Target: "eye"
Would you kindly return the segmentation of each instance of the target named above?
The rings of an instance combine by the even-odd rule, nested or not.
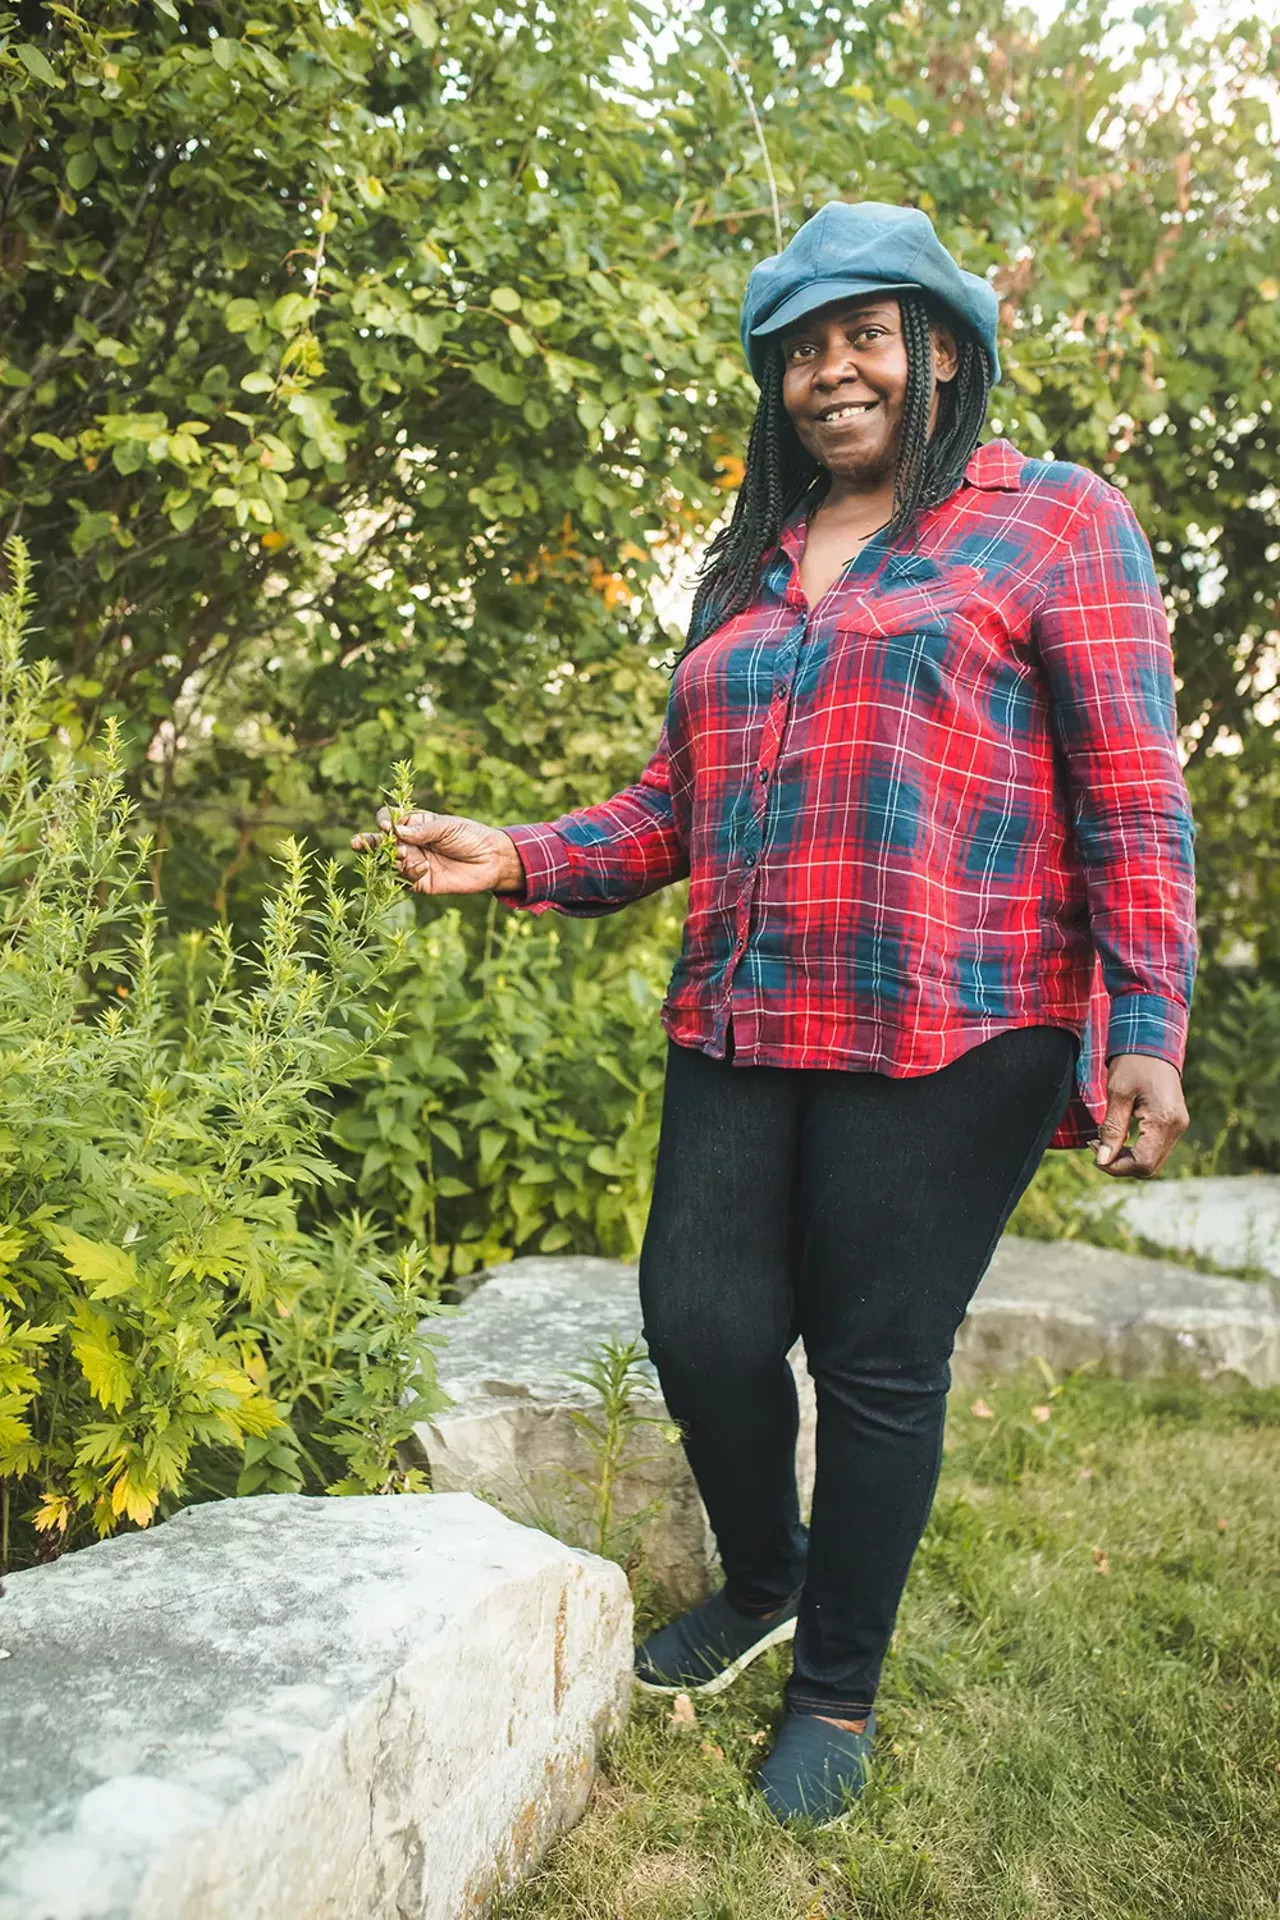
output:
[[[810,341],[802,340],[793,343],[784,349],[784,360],[788,362],[794,361],[813,351],[813,346]]]

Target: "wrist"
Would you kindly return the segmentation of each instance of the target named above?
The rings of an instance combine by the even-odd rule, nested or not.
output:
[[[515,843],[507,833],[498,829],[500,844],[498,850],[498,875],[491,890],[498,894],[523,893],[526,885],[526,873],[519,851]]]

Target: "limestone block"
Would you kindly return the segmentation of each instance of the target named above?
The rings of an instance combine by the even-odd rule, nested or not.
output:
[[[1041,1356],[1060,1375],[1090,1361],[1104,1371],[1126,1378],[1189,1375],[1205,1381],[1237,1379],[1260,1387],[1280,1383],[1280,1300],[1276,1286],[1206,1275],[1170,1262],[1113,1252],[1078,1242],[1042,1243],[1005,1237],[979,1289],[959,1336],[953,1370],[958,1381],[1015,1369]]]
[[[641,1323],[634,1267],[590,1258],[529,1258],[515,1261],[485,1277],[447,1329],[438,1372],[455,1405],[418,1429],[437,1487],[480,1491],[531,1523],[573,1531],[575,1474],[592,1475],[590,1452],[572,1418],[592,1397],[567,1377],[605,1337],[638,1338]],[[1201,1379],[1236,1378],[1258,1385],[1280,1384],[1280,1316],[1276,1289],[1077,1243],[1041,1243],[1006,1237],[980,1287],[958,1340],[954,1369],[957,1381],[1018,1369],[1041,1357],[1060,1375],[1088,1362],[1124,1378],[1188,1373]],[[649,1573],[681,1601],[699,1599],[715,1578],[714,1546],[683,1454],[653,1427],[632,1451],[641,1461],[623,1474],[620,1505],[624,1514],[654,1510],[640,1533]],[[806,1501],[813,1480],[815,1412],[812,1386],[799,1347],[792,1356],[803,1409],[797,1471]],[[645,1371],[653,1418],[666,1416],[651,1369]]]
[[[1130,1186],[1119,1194],[1122,1219],[1135,1232],[1176,1254],[1190,1252],[1209,1258],[1221,1266],[1260,1269],[1280,1279],[1280,1175],[1215,1176],[1162,1180]]]
[[[268,1497],[196,1507],[147,1533],[122,1537],[7,1579],[0,1614],[0,1920],[469,1920],[486,1912],[493,1891],[519,1874],[584,1806],[600,1743],[619,1727],[630,1691],[631,1607],[621,1571],[522,1527],[466,1495],[336,1499]]]
[[[439,1381],[455,1404],[417,1429],[437,1488],[482,1492],[512,1514],[572,1535],[586,1530],[585,1504],[574,1475],[590,1478],[595,1470],[588,1442],[573,1417],[593,1405],[591,1392],[567,1377],[609,1337],[625,1343],[641,1335],[636,1269],[617,1261],[585,1257],[523,1257],[490,1273],[443,1331],[438,1357]],[[619,1513],[624,1520],[648,1513],[638,1530],[646,1572],[678,1601],[689,1603],[703,1597],[712,1582],[716,1551],[682,1448],[662,1432],[668,1421],[655,1374],[646,1358],[636,1400],[651,1420],[632,1444],[620,1485]],[[798,1346],[791,1357],[802,1408],[796,1470],[806,1503],[813,1482],[815,1409],[812,1384]]]

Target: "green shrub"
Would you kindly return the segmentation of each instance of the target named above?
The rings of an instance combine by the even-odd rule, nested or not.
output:
[[[1182,1155],[1185,1170],[1208,1174],[1244,1172],[1254,1168],[1280,1172],[1280,985],[1263,975],[1237,974],[1217,968],[1201,983],[1189,1046],[1185,1082],[1192,1123]]]
[[[0,599],[0,1562],[58,1548],[212,1494],[325,1483],[347,1461],[340,1488],[404,1485],[395,1452],[431,1390],[429,1364],[416,1402],[402,1403],[426,1351],[416,1328],[433,1295],[420,1250],[388,1258],[365,1220],[307,1230],[307,1199],[339,1178],[321,1150],[329,1121],[322,1097],[365,1064],[387,1030],[380,979],[399,949],[386,924],[397,886],[385,864],[371,857],[359,892],[340,892],[333,871],[315,874],[299,845],[286,846],[282,880],[267,902],[261,952],[243,961],[224,928],[165,947],[146,880],[153,849],[136,835],[111,728],[93,765],[62,747],[45,726],[52,668],[19,657],[29,587],[27,553],[16,541],[7,550],[12,589]]]
[[[366,1205],[427,1240],[437,1278],[453,1279],[519,1252],[589,1252],[636,1258],[649,1205],[667,1044],[657,1016],[669,964],[675,909],[665,902],[637,909],[625,943],[601,920],[556,925],[492,905],[482,928],[455,906],[433,911],[409,941],[392,977],[401,1024],[361,1084],[345,1095],[333,1128]]]

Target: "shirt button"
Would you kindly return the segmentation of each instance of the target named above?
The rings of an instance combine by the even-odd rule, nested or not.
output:
[[[769,776],[766,769],[761,768],[758,773],[759,782],[763,784],[767,782]]]
[[[758,856],[755,852],[749,852],[744,857],[744,865],[748,868],[753,867],[756,863]]]

